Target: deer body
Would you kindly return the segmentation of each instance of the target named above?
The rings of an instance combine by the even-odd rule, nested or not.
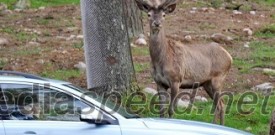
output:
[[[165,98],[161,94],[166,92],[169,87],[171,90],[170,103],[173,103],[178,100],[176,98],[180,88],[192,88],[195,83],[200,85],[198,86],[203,86],[206,91],[211,98],[214,99],[214,102],[217,107],[215,112],[214,123],[219,116],[221,124],[223,124],[224,111],[223,108],[223,101],[215,98],[215,94],[217,94],[221,91],[222,85],[226,76],[230,69],[232,63],[232,59],[229,53],[219,45],[215,44],[193,45],[185,45],[180,42],[170,40],[166,39],[164,30],[162,23],[166,14],[173,12],[176,7],[176,0],[146,0],[148,1],[140,0],[136,0],[138,6],[142,10],[148,13],[150,25],[150,34],[149,49],[152,62],[153,72],[152,74],[157,86],[160,102],[160,116],[163,117],[165,112],[164,107]],[[170,104],[168,111],[170,117],[172,117],[175,104]]]

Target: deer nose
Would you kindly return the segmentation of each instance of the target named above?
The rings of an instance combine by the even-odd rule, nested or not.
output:
[[[160,27],[161,25],[160,21],[154,21],[155,28],[156,27]]]

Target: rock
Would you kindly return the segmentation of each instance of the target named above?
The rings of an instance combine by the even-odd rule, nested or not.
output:
[[[215,10],[215,8],[211,7],[207,10],[214,12]]]
[[[275,69],[265,68],[263,70],[264,73],[274,73],[275,75]]]
[[[203,7],[200,9],[204,12],[208,11],[208,8],[207,7]]]
[[[18,1],[15,5],[15,9],[21,9],[21,10],[30,8],[31,7],[31,3],[30,0],[18,0]]]
[[[36,61],[40,64],[44,64],[46,62],[42,59],[38,59],[40,60]]]
[[[242,12],[237,10],[233,10],[233,14],[239,15],[243,13]]]
[[[11,14],[13,12],[10,10],[8,10],[8,8],[6,4],[2,3],[0,3],[0,16],[3,16],[7,14]]]
[[[189,100],[185,100],[179,99],[177,103],[177,107],[180,107],[185,108],[189,106],[190,102]]]
[[[275,88],[272,86],[272,83],[267,82],[259,85],[257,85],[251,89],[253,90],[260,91],[264,94],[266,94],[264,95],[270,94],[271,90]]]
[[[243,102],[249,102],[254,101],[249,97],[245,97],[243,100]]]
[[[275,69],[265,68],[262,70],[264,74],[268,75],[271,79],[275,79]]]
[[[253,35],[253,31],[249,28],[244,28],[243,31],[246,36],[252,36]]]
[[[192,41],[192,37],[190,35],[186,35],[184,38],[186,41],[191,42]]]
[[[252,129],[251,127],[247,127],[245,130],[249,132],[253,130]]]
[[[4,11],[8,9],[6,8],[8,8],[6,4],[2,3],[0,3],[0,11]]]
[[[24,10],[20,9],[14,9],[15,12],[22,12]]]
[[[251,16],[252,15],[256,15],[256,11],[250,11]]]
[[[196,96],[195,99],[196,101],[203,102],[208,102],[207,98],[200,96]]]
[[[74,31],[79,29],[76,27],[68,27],[66,32],[73,32]]]
[[[197,7],[193,7],[191,8],[193,11],[197,10]]]
[[[9,41],[7,39],[3,38],[0,37],[0,46],[9,44]]]
[[[210,37],[214,42],[222,44],[232,44],[233,38],[230,37],[222,34],[220,33],[216,33],[210,36],[212,37]]]
[[[82,35],[77,35],[76,38],[79,39],[83,39],[85,37]]]
[[[249,47],[250,42],[246,42],[244,45],[245,48],[249,48],[250,46]]]
[[[37,8],[40,10],[45,10],[46,8],[42,6],[42,7]]]
[[[201,10],[203,12],[209,12],[207,13],[212,12],[216,11],[215,10],[215,9],[211,7],[212,8],[202,7]]]
[[[57,39],[67,40],[67,37],[61,36],[56,36]]]
[[[156,93],[157,95],[157,90],[156,90],[152,88],[147,87],[147,89],[146,87],[143,91],[149,94],[155,95]]]
[[[142,34],[140,34],[138,38],[135,42],[136,45],[140,45],[144,46],[147,45],[147,41],[145,40],[145,36]]]
[[[70,35],[70,37],[66,38],[67,41],[72,40],[77,37],[75,36],[77,35]]]
[[[40,45],[40,43],[32,41],[31,41],[27,44],[31,45],[38,46]]]
[[[86,64],[83,62],[79,62],[78,64],[74,65],[74,67],[81,71],[85,72],[86,70]]]
[[[135,45],[136,44],[131,43],[130,46],[134,48],[138,47]]]
[[[196,11],[192,10],[190,11],[188,11],[192,14],[196,13]]]
[[[8,8],[6,4],[2,3],[0,3],[0,10],[6,10]]]

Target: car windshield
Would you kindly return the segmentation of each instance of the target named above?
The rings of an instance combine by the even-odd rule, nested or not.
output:
[[[87,90],[77,86],[70,84],[64,84],[64,86],[68,87],[84,94],[86,95],[84,96],[88,96],[92,98],[101,103],[103,103],[106,107],[111,108],[116,111],[116,113],[120,114],[121,115],[126,118],[141,118],[138,115],[130,112],[129,109],[127,109],[121,106],[116,106],[118,105],[113,102],[109,100],[104,100],[102,97],[98,96],[95,98],[95,96],[93,92]]]

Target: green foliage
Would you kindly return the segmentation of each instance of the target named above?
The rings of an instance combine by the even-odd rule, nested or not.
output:
[[[7,62],[1,59],[0,60],[0,70],[2,70],[2,69],[5,65],[6,63],[7,65]]]
[[[256,32],[256,36],[266,38],[274,38],[275,36],[275,24],[271,24],[271,25],[266,26],[258,31]]]
[[[257,93],[253,93],[254,96],[249,95],[243,96],[245,94],[241,93],[233,96],[232,105],[230,106],[229,102],[228,97],[224,96],[225,104],[225,109],[226,107],[228,112],[225,116],[225,126],[226,126],[241,130],[245,130],[247,127],[251,127],[252,129],[251,133],[260,135],[264,135],[268,134],[269,128],[269,122],[271,117],[271,113],[275,104],[275,96],[273,95],[269,97],[269,100],[267,100],[267,96],[263,96],[262,94]],[[129,103],[130,97],[123,97],[123,104],[133,112],[138,114],[143,117],[159,117],[159,109],[158,105],[152,103],[158,103],[158,98],[154,99],[153,95],[140,94],[139,97],[137,94],[131,101],[140,104],[136,105],[130,105]],[[188,120],[201,121],[211,123],[214,116],[212,112],[213,101],[211,100],[207,102],[195,102],[192,108],[178,108],[178,113],[173,118],[180,119]],[[248,97],[255,103],[251,104],[244,104],[244,97]],[[165,107],[168,108],[168,106]]]
[[[266,75],[272,76],[275,76],[275,72],[273,71],[264,71],[262,72]]]
[[[31,0],[31,8],[38,8],[43,6],[47,7],[52,6],[58,6],[62,5],[75,4],[75,5],[80,3],[80,0]],[[2,2],[6,4],[7,4],[10,9],[13,9],[15,4],[17,0],[1,0],[1,2]]]
[[[150,63],[134,63],[134,68],[137,73],[143,72],[150,69]]]
[[[223,2],[222,0],[213,0],[211,1],[211,5],[213,8],[217,8],[221,7],[221,6]]]
[[[13,53],[17,56],[26,56],[39,55],[42,50],[40,47],[34,47],[30,48],[21,48],[14,52],[16,53]]]
[[[249,56],[246,58],[234,58],[234,65],[239,68],[241,72],[246,73],[248,73],[250,70],[251,69],[255,67],[275,67],[275,62],[274,64],[275,58],[275,45],[271,45],[261,42],[254,42],[250,44],[250,49]]]
[[[55,71],[46,71],[42,72],[41,76],[45,77],[50,78],[61,80],[67,80],[73,77],[79,77],[81,76],[81,72],[77,70],[57,70]]]
[[[74,48],[81,50],[82,49],[84,44],[82,40],[81,42],[75,43],[73,45]]]
[[[5,27],[5,28],[0,29],[0,32],[6,33],[13,36],[14,38],[20,41],[24,42],[29,41],[34,38],[37,38],[37,34],[33,33],[30,33],[32,34],[23,31],[19,31],[13,28],[9,27]]]
[[[135,56],[148,56],[149,55],[149,51],[148,47],[134,47],[136,48],[132,48],[132,55]]]

